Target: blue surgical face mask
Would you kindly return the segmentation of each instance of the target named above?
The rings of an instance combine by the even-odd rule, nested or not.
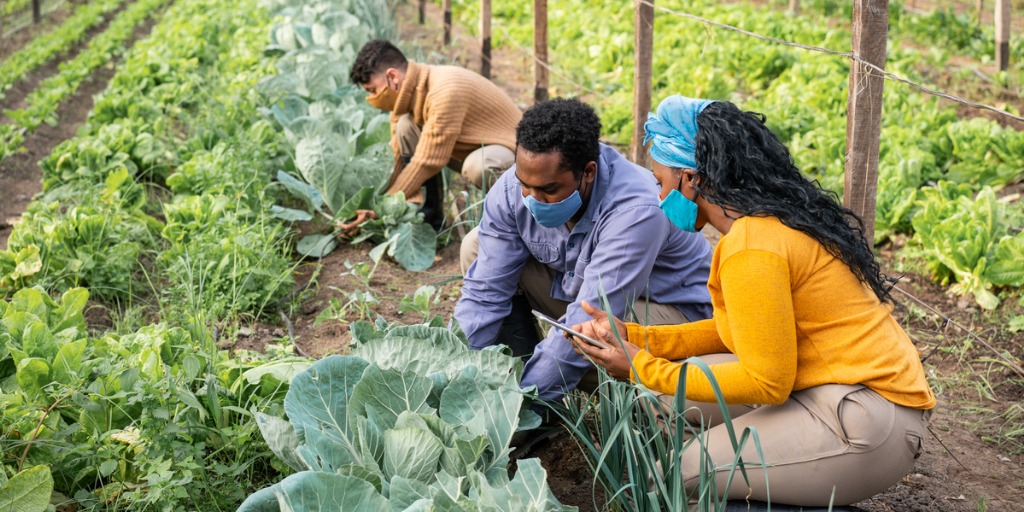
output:
[[[548,228],[553,228],[566,223],[578,212],[582,205],[582,198],[577,188],[568,198],[556,203],[546,203],[536,200],[532,195],[528,195],[523,198],[524,205],[531,213],[537,222],[542,226]]]
[[[682,230],[689,232],[698,232],[695,225],[698,211],[698,206],[694,201],[687,198],[677,189],[673,190],[661,201],[659,205],[669,220],[677,227]]]

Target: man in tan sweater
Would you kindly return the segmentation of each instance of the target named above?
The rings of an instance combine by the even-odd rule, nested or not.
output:
[[[381,110],[390,111],[391,133],[390,144],[396,156],[395,166],[389,181],[387,193],[403,192],[408,201],[423,204],[424,219],[438,231],[443,227],[444,219],[442,181],[439,173],[446,166],[460,171],[467,180],[481,187],[488,185],[514,163],[515,129],[523,114],[507,94],[481,75],[460,67],[428,65],[407,60],[399,49],[386,40],[372,40],[361,49],[350,70],[350,79],[369,93],[368,102]],[[420,191],[426,185],[426,194]]]

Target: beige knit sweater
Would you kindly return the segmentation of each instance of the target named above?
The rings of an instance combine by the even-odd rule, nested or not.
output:
[[[484,145],[497,144],[515,150],[515,129],[522,116],[521,112],[505,92],[481,75],[461,67],[425,65],[410,61],[394,109],[391,114],[391,145],[396,155],[396,164],[390,179],[387,193],[392,194],[402,190],[409,201],[422,202],[420,188],[426,180],[435,175],[452,159],[462,160],[472,151]],[[421,127],[422,133],[414,154],[408,165],[404,165],[398,151],[398,142],[395,131],[398,118],[409,112],[416,125]]]

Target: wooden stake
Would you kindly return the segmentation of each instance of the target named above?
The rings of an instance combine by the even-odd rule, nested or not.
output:
[[[634,107],[633,111],[634,123],[633,134],[630,149],[630,157],[632,161],[641,166],[645,167],[649,166],[649,156],[643,143],[645,133],[643,127],[651,108],[654,13],[653,0],[647,1],[635,0],[635,54]]]
[[[1004,71],[1009,68],[1010,56],[1010,36],[1011,4],[1011,0],[996,0],[995,17],[995,34],[996,52],[995,59],[1000,71]]]
[[[547,0],[534,0],[534,28],[535,78],[535,89],[534,93],[535,103],[547,101],[549,92],[548,74],[547,9]]]
[[[451,0],[443,0],[443,16],[444,36],[443,45],[450,45],[451,41],[452,17],[452,9]]]
[[[790,0],[789,3],[789,11],[794,15],[799,15],[800,6],[799,4],[799,0]]]
[[[491,19],[492,13],[491,0],[481,0],[481,15],[480,22],[481,44],[481,75],[486,78],[490,78],[491,68]]]
[[[854,211],[864,222],[864,235],[869,245],[873,244],[881,122],[884,78],[852,60],[849,89],[847,135],[847,150],[845,172],[844,205]],[[886,43],[888,23],[888,0],[854,0],[852,54],[884,70],[886,59]]]
[[[32,6],[33,22],[38,25],[41,21],[41,0],[32,0]]]
[[[419,17],[419,24],[424,26],[425,20],[426,0],[419,0],[419,5],[418,3],[419,11],[418,10]]]

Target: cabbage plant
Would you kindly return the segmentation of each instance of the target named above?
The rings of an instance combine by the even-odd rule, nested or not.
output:
[[[464,336],[445,327],[439,318],[426,325],[390,326],[380,320],[374,325],[364,322],[354,324],[351,355],[334,355],[319,361],[294,378],[283,405],[288,419],[259,414],[256,419],[271,450],[298,472],[250,496],[239,510],[243,512],[264,511],[359,510],[402,511],[429,510],[566,511],[547,487],[546,473],[536,459],[518,461],[515,478],[508,477],[510,442],[516,429],[537,427],[541,419],[527,407],[518,385],[523,363],[500,350],[471,351]]]

